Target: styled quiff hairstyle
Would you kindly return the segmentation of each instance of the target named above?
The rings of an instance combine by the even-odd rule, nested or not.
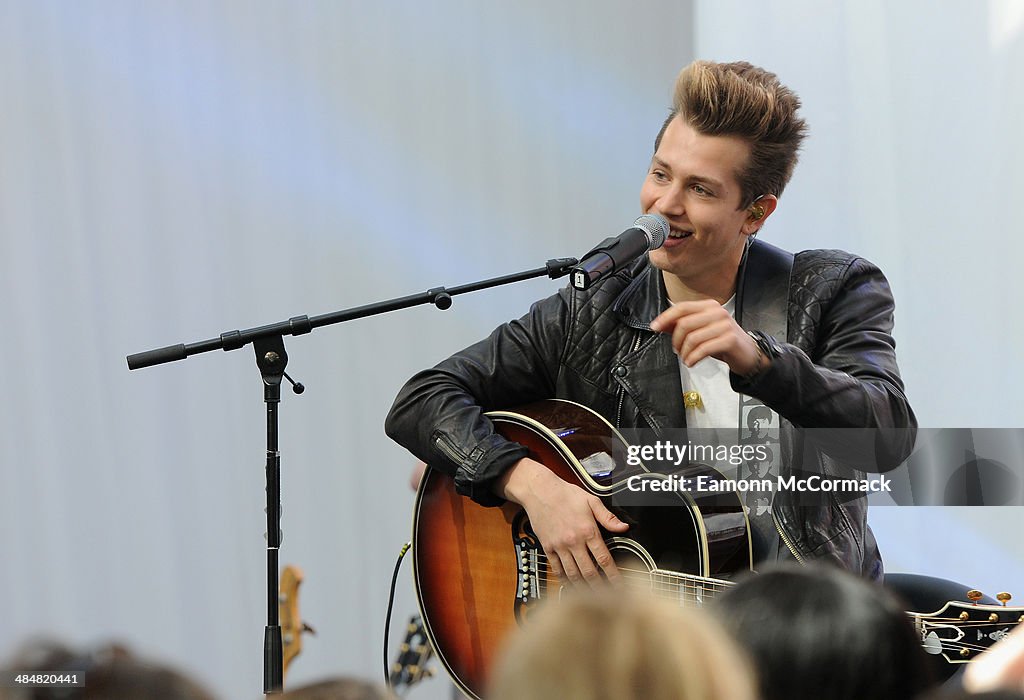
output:
[[[712,136],[735,136],[747,141],[751,147],[750,157],[744,169],[736,175],[741,188],[740,210],[746,208],[764,194],[780,196],[791,177],[797,161],[799,147],[807,132],[807,123],[796,115],[801,102],[794,92],[780,83],[776,75],[746,62],[720,63],[705,61],[694,61],[680,72],[675,84],[672,110],[655,140],[655,152],[670,122],[678,116],[699,133]]]

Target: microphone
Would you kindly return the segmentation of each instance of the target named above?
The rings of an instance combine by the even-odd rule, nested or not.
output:
[[[656,214],[644,214],[637,218],[633,226],[614,238],[607,238],[585,255],[582,261],[572,270],[571,283],[575,289],[585,290],[606,276],[613,274],[645,253],[663,246],[671,228],[666,219]]]

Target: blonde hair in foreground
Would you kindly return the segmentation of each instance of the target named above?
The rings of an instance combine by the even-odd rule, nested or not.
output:
[[[559,700],[581,698],[592,700],[752,700],[756,697],[750,664],[740,649],[714,621],[695,609],[682,610],[677,604],[644,596],[573,591],[538,611],[523,628],[510,637],[494,670],[488,700]]]

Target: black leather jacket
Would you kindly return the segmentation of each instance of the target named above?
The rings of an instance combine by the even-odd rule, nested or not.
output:
[[[661,274],[644,259],[583,293],[568,287],[534,305],[526,316],[499,327],[487,338],[414,377],[402,388],[386,421],[386,433],[421,459],[453,476],[459,491],[488,506],[501,502],[491,490],[496,477],[526,454],[525,448],[498,435],[482,413],[553,397],[567,398],[592,408],[618,427],[652,429],[657,433],[685,427],[678,364],[668,335],[651,332],[649,322],[668,305]],[[912,451],[917,423],[903,391],[891,336],[894,304],[887,282],[877,266],[843,251],[813,250],[792,255],[759,241],[750,246],[737,279],[736,319],[744,329],[772,331],[782,353],[753,381],[730,375],[734,390],[758,398],[780,415],[781,472],[815,473],[840,478],[859,478],[862,471],[884,471],[898,466]],[[783,543],[779,551],[802,560],[822,557],[874,580],[882,577],[881,558],[866,519],[867,503],[861,495],[843,500],[828,492],[809,499],[778,491],[771,510]],[[850,430],[816,431],[808,439],[806,428],[871,429],[860,433]]]

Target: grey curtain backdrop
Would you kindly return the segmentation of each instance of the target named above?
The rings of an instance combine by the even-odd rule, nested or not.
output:
[[[883,266],[896,290],[899,355],[912,402],[924,426],[1020,427],[1022,412],[1019,193],[1024,185],[1021,4],[1012,0],[915,2],[536,2],[80,2],[0,0],[0,364],[5,392],[0,407],[0,599],[6,601],[0,657],[38,633],[85,645],[113,638],[186,669],[228,699],[259,697],[265,608],[264,423],[261,385],[250,348],[129,373],[123,357],[131,352],[524,269],[581,252],[632,222],[655,133],[666,114],[675,73],[694,57],[750,61],[772,69],[802,95],[812,131],[796,175],[762,237],[787,248],[834,247],[854,250]],[[288,677],[292,685],[338,673],[379,678],[383,619],[392,564],[410,529],[412,458],[382,435],[382,419],[405,378],[482,336],[558,286],[546,279],[459,298],[447,313],[426,307],[324,329],[288,341],[290,373],[309,387],[301,398],[287,392],[281,408],[284,512],[281,560],[304,568],[303,615],[318,628]],[[889,568],[957,578],[992,593],[1024,584],[1019,508],[889,508],[871,514]],[[415,608],[408,567],[399,584],[394,635]],[[413,692],[415,697],[446,697],[443,680],[431,680]]]

